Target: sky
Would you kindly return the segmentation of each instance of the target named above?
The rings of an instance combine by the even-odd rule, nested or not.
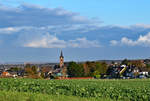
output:
[[[150,57],[149,50],[150,52],[150,16],[149,12],[150,6],[149,7],[150,1],[146,0],[114,0],[78,0],[0,0],[0,63],[15,62],[59,62],[60,51],[63,50],[65,61],[90,61],[99,60],[126,59],[144,59]]]

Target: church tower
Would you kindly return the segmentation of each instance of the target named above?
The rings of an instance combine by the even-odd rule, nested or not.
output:
[[[63,52],[61,50],[60,59],[60,67],[61,69],[64,65],[64,59]]]

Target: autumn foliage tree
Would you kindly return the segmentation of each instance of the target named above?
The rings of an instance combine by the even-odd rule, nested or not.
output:
[[[142,71],[145,71],[143,70],[147,71],[146,64],[144,64],[144,61],[140,60],[130,60],[124,59],[122,62],[122,64],[124,64],[128,66],[134,66],[138,68]]]
[[[25,69],[25,73],[26,73],[28,77],[35,78],[39,77],[38,76],[37,74],[38,74],[37,70],[39,69],[34,65],[32,67],[30,64],[26,64]]]
[[[106,72],[108,68],[107,64],[104,62],[87,62],[84,64],[85,76],[92,76],[97,75],[106,74]]]

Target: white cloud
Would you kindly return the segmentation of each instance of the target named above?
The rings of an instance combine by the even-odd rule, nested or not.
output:
[[[150,25],[146,24],[135,24],[137,25],[133,25],[132,27],[136,27],[143,28],[150,28]]]
[[[81,16],[72,16],[72,20],[74,21],[78,21],[85,22],[89,20],[85,17]]]
[[[150,32],[145,35],[140,35],[138,39],[137,40],[133,40],[126,37],[124,37],[120,40],[122,41],[118,41],[114,40],[110,41],[112,43],[110,44],[115,43],[120,43],[120,45],[124,45],[133,46],[138,46],[136,45],[143,46],[150,47]],[[114,44],[117,45],[119,44]]]
[[[124,44],[133,46],[136,45],[137,42],[132,40],[125,37],[124,36],[121,40],[121,43]]]
[[[118,44],[118,41],[114,40],[111,40],[110,43],[111,46],[114,46]]]
[[[33,29],[33,27],[7,27],[5,28],[0,28],[0,34],[12,34],[18,32],[22,30],[26,30]]]
[[[0,33],[6,34],[10,34],[18,31],[20,29],[12,28],[14,27],[9,27],[7,28],[0,28]]]
[[[150,31],[147,35],[143,36],[141,35],[137,41],[138,44],[145,44],[146,46],[150,46]]]
[[[129,30],[137,29],[135,30],[139,29],[137,30],[141,29],[145,30],[143,29],[149,29],[150,27],[150,25],[148,24],[137,24],[133,25],[127,26],[122,25],[124,26],[120,25],[110,25],[106,27],[111,27],[109,28],[113,27],[111,28],[116,27],[124,29],[131,29]]]
[[[35,39],[30,42],[29,42],[23,46],[27,47],[40,48],[65,48],[66,46],[66,42],[63,40],[59,40],[58,38],[47,33],[47,34],[42,36],[42,37]]]
[[[90,41],[85,38],[78,38],[74,40],[69,40],[67,41],[58,39],[56,36],[51,35],[47,33],[47,34],[42,36],[42,37],[37,38],[24,44],[24,47],[28,47],[39,48],[64,48],[68,47],[73,48],[85,48],[96,47],[100,47],[99,42],[95,40],[91,41]]]
[[[96,40],[90,41],[85,38],[78,38],[74,40],[70,40],[68,41],[68,45],[69,47],[80,48],[85,48],[96,47],[100,47],[100,45],[98,41]]]

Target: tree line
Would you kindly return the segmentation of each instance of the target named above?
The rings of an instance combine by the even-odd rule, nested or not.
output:
[[[92,62],[78,63],[72,61],[72,63],[71,61],[67,67],[67,73],[69,77],[93,77],[93,76],[105,74],[108,68],[108,65],[104,62]]]

